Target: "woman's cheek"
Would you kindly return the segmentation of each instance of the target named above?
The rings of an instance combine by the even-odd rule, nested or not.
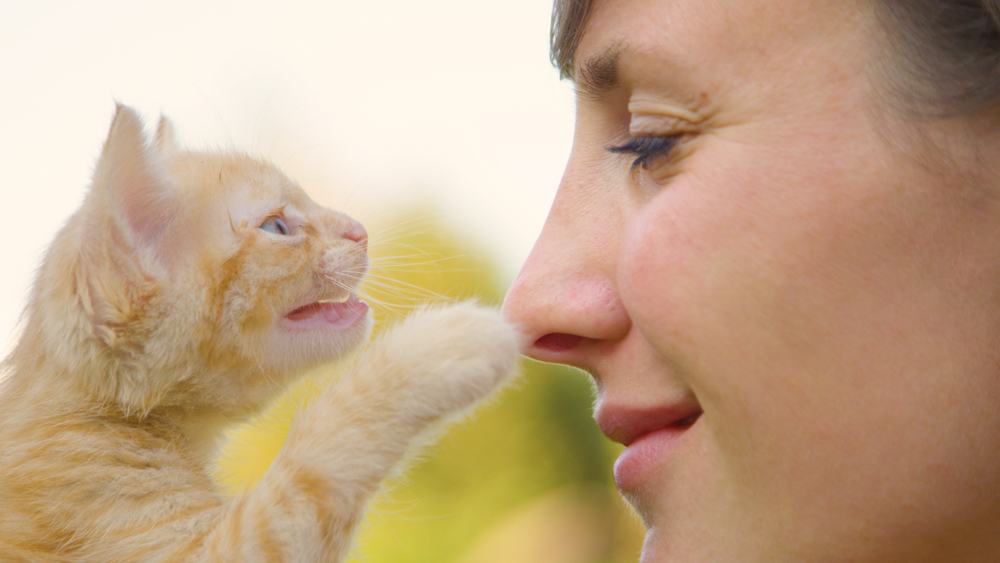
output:
[[[691,219],[679,215],[677,207],[679,201],[670,193],[664,191],[632,211],[625,223],[618,272],[618,283],[622,301],[635,325],[658,351],[677,360],[690,352],[695,343],[692,325],[704,319],[696,315],[692,318],[692,309],[700,299],[696,282],[700,276],[698,258],[700,244],[691,231]]]
[[[636,327],[653,348],[679,370],[676,377],[695,393],[713,427],[712,432],[733,455],[749,454],[767,427],[781,426],[782,403],[797,401],[791,394],[800,386],[784,380],[802,375],[797,370],[781,369],[795,363],[794,352],[782,327],[786,321],[780,293],[789,256],[781,256],[781,225],[766,219],[777,211],[760,186],[754,186],[745,173],[726,176],[718,169],[710,176],[682,175],[635,210],[627,222],[622,245],[619,283],[622,300]]]
[[[631,211],[624,228],[618,281],[622,300],[636,326],[659,352],[692,371],[693,378],[701,371],[716,372],[742,363],[741,353],[756,354],[774,319],[769,311],[776,300],[774,279],[781,277],[772,258],[775,250],[768,239],[767,202],[743,193],[753,189],[745,183],[715,173],[710,177],[682,174]]]

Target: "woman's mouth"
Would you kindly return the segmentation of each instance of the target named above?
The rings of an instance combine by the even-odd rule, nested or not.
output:
[[[595,415],[598,424],[608,437],[627,446],[614,464],[614,475],[616,483],[623,492],[636,492],[649,478],[653,470],[667,461],[671,452],[675,450],[684,434],[698,421],[703,412],[696,401],[666,406],[642,408],[599,406]]]
[[[311,330],[324,328],[336,330],[343,330],[353,326],[366,315],[368,308],[367,304],[351,294],[342,300],[320,300],[299,307],[290,312],[281,319],[281,325],[290,330]]]

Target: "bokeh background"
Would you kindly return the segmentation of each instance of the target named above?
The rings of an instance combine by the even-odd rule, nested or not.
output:
[[[351,2],[173,0],[169,1],[0,1],[0,220],[4,268],[0,281],[0,353],[11,350],[35,266],[57,229],[80,203],[117,100],[135,106],[152,125],[162,112],[174,119],[181,142],[194,147],[244,150],[272,160],[322,204],[348,212],[370,228],[376,277],[367,288],[380,330],[421,303],[474,297],[497,305],[540,229],[562,171],[572,137],[573,92],[548,64],[549,1],[392,0]],[[587,376],[574,370],[525,361],[519,382],[447,434],[386,489],[371,507],[352,559],[357,562],[510,563],[614,563],[637,560],[642,528],[611,486],[611,465],[619,450],[598,433],[590,416],[592,392]],[[293,411],[338,373],[335,365],[306,377],[260,419],[235,430],[218,468],[220,483],[229,491],[252,485],[279,449]]]

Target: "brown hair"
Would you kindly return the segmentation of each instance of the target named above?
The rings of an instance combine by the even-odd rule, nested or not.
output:
[[[875,0],[874,5],[879,19],[888,33],[891,64],[887,66],[890,88],[908,105],[923,113],[942,115],[971,114],[1000,109],[1000,0]]]
[[[592,0],[555,0],[551,20],[550,45],[550,59],[552,63],[559,71],[562,78],[572,78],[575,53],[583,33],[584,26],[589,17]]]
[[[880,22],[887,31],[890,48],[889,82],[892,88],[907,104],[923,113],[946,115],[969,114],[1000,109],[1000,0],[872,0]],[[555,0],[551,24],[551,59],[563,77],[572,77],[574,56],[592,7],[592,0]]]

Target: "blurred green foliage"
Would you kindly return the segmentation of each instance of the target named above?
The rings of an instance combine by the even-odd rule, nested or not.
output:
[[[525,360],[517,382],[468,419],[451,428],[436,445],[428,449],[380,494],[368,512],[350,561],[357,563],[621,563],[637,561],[642,539],[641,525],[616,492],[611,481],[611,465],[619,450],[599,433],[591,417],[593,393],[589,377],[577,370]],[[364,290],[376,313],[376,331],[409,313],[417,304],[473,298],[489,304],[500,304],[504,288],[495,264],[426,209],[390,218],[384,229],[372,227],[372,275]],[[305,398],[318,392],[322,376],[306,380],[262,419],[233,435],[237,444],[222,457],[222,480],[235,489],[258,479],[279,448],[293,410]],[[245,456],[235,455],[251,443],[265,462],[249,463]]]

